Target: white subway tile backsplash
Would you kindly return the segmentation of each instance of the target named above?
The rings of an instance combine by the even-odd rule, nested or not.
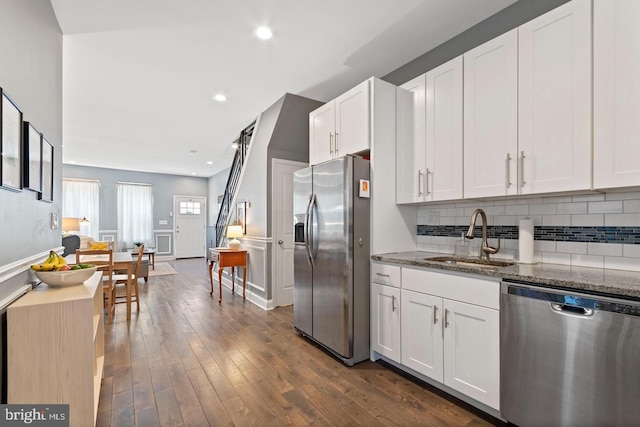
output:
[[[604,267],[606,268],[622,270],[640,271],[640,263],[636,260],[627,258],[619,257],[610,257],[606,256],[604,260]]]
[[[603,213],[623,213],[623,206],[622,201],[605,201],[601,202],[588,202],[588,213],[592,214]]]
[[[454,216],[464,216],[464,208],[447,208],[447,214],[445,214],[449,217]]]
[[[542,252],[541,262],[546,263],[569,265],[571,264],[571,254],[560,253]]]
[[[587,214],[587,202],[581,202],[579,203],[559,203],[557,206],[557,214]]]
[[[524,204],[528,205],[537,204],[542,204],[543,202],[543,198],[539,197],[537,198],[521,198],[516,200],[516,204]]]
[[[542,226],[571,226],[571,215],[544,215],[542,218]]]
[[[509,205],[505,206],[505,214],[508,215],[525,215],[529,214],[529,206],[527,205]]]
[[[640,258],[640,245],[623,244],[623,256],[626,257],[636,258]],[[640,262],[640,260],[636,260],[636,262]]]
[[[601,226],[605,225],[604,220],[604,214],[593,214],[579,215],[575,214],[571,216],[571,226]]]
[[[575,195],[572,197],[572,201],[575,202],[591,202],[604,201],[605,199],[605,195],[603,194],[594,194],[590,195]]]
[[[556,243],[558,242],[553,241],[535,240],[534,243],[534,251],[547,252],[556,252]]]
[[[562,203],[568,203],[572,201],[572,197],[570,196],[549,196],[551,197],[546,197],[543,199],[543,203],[557,203],[555,204]]]
[[[576,266],[590,267],[599,268],[604,268],[604,257],[602,256],[583,255],[577,254],[571,254],[571,265]]]
[[[587,242],[588,250],[588,254],[591,255],[616,256],[623,256],[623,244],[605,243],[601,243]]]
[[[494,216],[490,222],[489,220],[489,224],[491,225],[510,226],[517,225],[518,223],[516,216],[506,215],[500,215],[498,216]]]
[[[640,200],[625,200],[623,203],[623,212],[626,213],[640,213]]]
[[[572,242],[558,241],[556,247],[556,251],[558,252],[570,254],[588,254],[588,249],[587,242]]]
[[[529,213],[532,214],[550,215],[554,215],[557,213],[557,209],[556,204],[531,204],[533,205],[529,205]]]
[[[499,215],[504,215],[505,213],[505,206],[503,205],[498,205],[494,206],[490,206],[485,208],[485,212],[488,216]]]
[[[625,191],[626,192],[618,192],[606,193],[605,196],[605,200],[640,200],[640,192],[638,191],[633,191],[629,192]]]
[[[631,214],[606,214],[604,220],[604,226],[640,226],[640,214],[636,213]]]

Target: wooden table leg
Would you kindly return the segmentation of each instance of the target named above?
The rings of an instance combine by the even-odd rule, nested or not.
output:
[[[246,299],[246,276],[247,274],[246,263],[243,267],[243,300]]]
[[[212,275],[212,271],[214,263],[213,261],[210,261],[208,269],[209,270],[210,282],[211,286],[210,295],[213,295],[213,286]]]
[[[234,291],[235,285],[235,266],[233,266],[231,267],[232,275],[232,295],[236,294],[235,293]]]
[[[218,271],[219,281],[219,303],[223,302],[222,301],[222,272],[223,268],[224,267],[220,266]]]
[[[131,288],[132,284],[131,277],[132,276],[131,269],[131,263],[128,263],[127,270],[126,294],[126,306],[127,312],[126,316],[127,320],[130,320],[131,316]]]
[[[152,269],[155,270],[155,252],[154,252],[150,254],[150,260],[152,265]]]

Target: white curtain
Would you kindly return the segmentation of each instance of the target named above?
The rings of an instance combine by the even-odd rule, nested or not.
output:
[[[100,182],[95,180],[89,180],[69,179],[63,179],[62,196],[62,217],[79,218],[87,218],[89,222],[80,224],[80,234],[89,236],[99,241],[99,232],[100,220],[99,216],[100,208],[99,198]]]
[[[147,247],[151,245],[153,238],[153,188],[151,184],[128,183],[117,183],[117,216],[118,246],[123,249],[133,247],[134,242],[143,242]]]

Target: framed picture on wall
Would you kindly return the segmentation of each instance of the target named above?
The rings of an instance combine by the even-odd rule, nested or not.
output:
[[[237,203],[236,212],[236,216],[237,224],[242,226],[243,230],[243,234],[246,234],[246,202],[239,202],[241,203]]]
[[[24,173],[23,180],[23,187],[38,192],[42,192],[42,136],[30,122],[24,122],[23,136],[23,159],[24,157],[23,168]]]
[[[0,167],[0,187],[14,191],[21,191],[22,185],[22,121],[23,117],[22,113],[16,105],[0,87],[2,100],[0,107],[1,112],[0,117],[0,129],[1,133],[0,146],[0,154],[1,158]]]
[[[42,185],[42,190],[39,194],[39,199],[46,202],[53,202],[53,162],[54,158],[53,145],[42,135]]]

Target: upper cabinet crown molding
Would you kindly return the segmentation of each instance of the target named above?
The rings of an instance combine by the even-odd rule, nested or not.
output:
[[[519,194],[528,194],[591,189],[591,183],[591,33],[591,0],[574,0],[518,27],[519,41],[518,142],[520,155],[519,162]]]
[[[594,64],[594,188],[599,189],[640,185],[640,163],[638,159],[638,142],[640,134],[640,53],[637,41],[640,40],[640,27],[638,23],[640,16],[640,2],[625,0],[594,1],[594,35]]]

